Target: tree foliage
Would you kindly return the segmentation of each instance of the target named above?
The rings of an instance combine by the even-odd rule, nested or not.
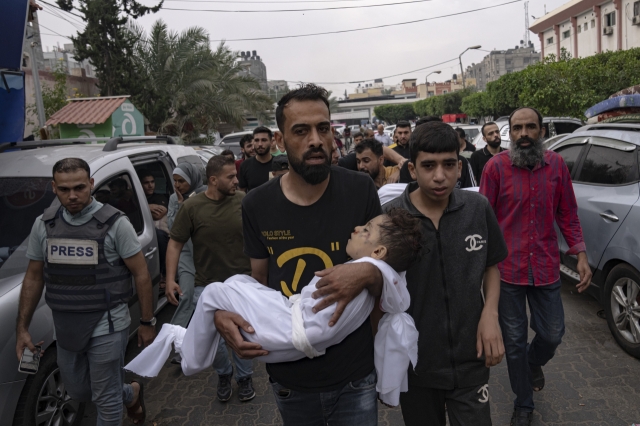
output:
[[[414,111],[413,104],[409,103],[404,104],[398,104],[382,105],[374,108],[374,113],[377,118],[391,124],[395,124],[399,121],[406,120],[411,120],[416,118],[416,114]]]
[[[154,7],[147,7],[140,4],[135,0],[79,0],[77,10],[84,15],[85,26],[84,30],[71,38],[75,49],[74,57],[80,61],[88,59],[95,68],[102,96],[133,94],[136,90],[135,85],[139,80],[132,62],[134,46],[136,42],[134,35],[127,27],[128,18],[137,18],[151,12],[157,12],[162,5],[163,0]],[[74,10],[73,0],[57,0],[58,7],[66,11]]]
[[[272,101],[268,95],[261,91],[258,82],[252,77],[240,74],[241,68],[237,60],[237,55],[221,43],[215,51],[211,50],[208,34],[202,27],[189,28],[180,33],[170,31],[165,23],[160,20],[154,23],[147,35],[140,27],[132,26],[132,32],[138,41],[135,46],[133,62],[139,74],[141,89],[133,98],[133,102],[143,113],[149,121],[152,130],[184,137],[190,139],[217,129],[222,121],[240,127],[244,125],[246,113],[251,113],[259,119],[266,119],[266,114],[272,107]]]
[[[414,109],[416,115],[423,116],[441,116],[447,114],[459,113],[461,110],[462,100],[474,92],[475,88],[468,88],[463,90],[432,97],[421,100],[414,103]]]

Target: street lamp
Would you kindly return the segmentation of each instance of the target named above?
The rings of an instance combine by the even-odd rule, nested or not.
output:
[[[461,74],[462,75],[463,89],[467,88],[466,87],[465,81],[463,68],[461,58],[464,53],[469,50],[474,50],[479,49],[483,46],[479,45],[474,45],[476,46],[469,47],[459,55],[459,59]]]
[[[441,72],[439,69],[438,71],[434,71],[428,74],[427,74],[426,79],[426,83],[428,86],[428,77],[433,74],[440,74]]]

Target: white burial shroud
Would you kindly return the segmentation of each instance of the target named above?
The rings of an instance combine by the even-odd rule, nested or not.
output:
[[[187,329],[169,324],[164,325],[153,343],[128,364],[125,369],[145,377],[156,377],[170,355],[172,343],[182,358],[181,366],[185,375],[191,375],[207,369],[213,364],[220,336],[213,324],[215,311],[224,310],[239,314],[255,328],[255,334],[241,333],[247,341],[258,343],[270,354],[256,359],[269,363],[286,362],[323,355],[328,347],[339,343],[368,319],[374,304],[374,298],[365,290],[349,303],[337,324],[332,327],[328,326],[329,320],[335,309],[335,305],[314,314],[311,308],[319,302],[311,297],[320,278],[315,277],[299,294],[288,299],[279,292],[263,285],[246,275],[235,275],[222,283],[218,282],[208,285],[200,297],[193,317]],[[417,346],[418,334],[413,320],[406,312],[410,303],[404,272],[399,274],[385,262],[369,258],[363,258],[352,262],[368,262],[378,267],[384,278],[383,290],[380,305],[384,315],[380,322],[374,345],[374,359],[378,377],[377,389],[383,402],[394,406],[398,405],[400,392],[408,391],[407,373],[410,362],[415,368],[418,354]]]

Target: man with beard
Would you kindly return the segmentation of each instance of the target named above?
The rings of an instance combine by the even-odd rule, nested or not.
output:
[[[241,204],[245,194],[236,190],[238,182],[234,161],[226,156],[219,155],[211,158],[206,166],[207,189],[185,200],[176,216],[171,229],[166,261],[167,277],[167,295],[169,302],[175,305],[180,304],[173,294],[174,290],[182,297],[182,292],[175,280],[181,252],[186,243],[191,239],[193,250],[193,262],[195,269],[194,305],[206,286],[213,282],[222,282],[236,274],[251,274],[251,266],[248,258],[243,252],[243,234],[241,210]],[[225,345],[220,344],[213,366],[218,374],[218,382],[217,395],[220,402],[227,402],[232,396],[231,378],[233,371]],[[238,394],[240,401],[247,401],[256,397],[252,384],[252,362],[238,358],[234,353],[236,365],[235,379],[238,384]],[[189,176],[177,167],[174,173],[189,179]]]
[[[280,131],[276,135],[285,144],[290,164],[289,173],[272,180],[248,194],[243,203],[244,250],[251,259],[252,278],[288,296],[299,293],[315,275],[322,276],[313,297],[326,296],[315,308],[319,311],[325,308],[335,309],[328,326],[336,324],[347,304],[365,288],[377,298],[381,293],[382,279],[379,271],[370,264],[355,263],[343,265],[348,259],[345,249],[350,235],[357,226],[364,225],[382,212],[373,181],[365,175],[329,165],[333,139],[327,90],[309,83],[287,94],[277,103],[276,118]],[[372,325],[366,322],[340,343],[327,349],[325,355],[317,358],[267,365],[274,396],[285,426],[309,425],[368,426],[377,425],[377,410],[376,373],[373,362],[373,344]],[[224,311],[216,311],[215,326],[232,348],[246,359],[268,354],[260,345],[244,341],[239,331],[252,334],[255,330],[239,315]],[[336,211],[346,213],[339,221],[335,220]]]
[[[358,169],[361,172],[367,173],[373,180],[378,189],[388,183],[397,183],[399,175],[399,170],[398,166],[388,167],[384,167],[383,147],[381,143],[374,139],[366,139],[356,147],[356,154]]]
[[[239,173],[241,164],[246,160],[251,157],[255,156],[255,152],[253,148],[253,135],[244,135],[240,141],[240,148],[242,155],[242,159],[236,161],[235,163],[237,172]]]
[[[244,161],[240,167],[240,172],[238,173],[239,189],[245,193],[265,183],[269,180],[269,172],[271,171],[272,153],[271,153],[273,134],[269,128],[261,126],[254,129],[253,134],[253,147],[255,151],[255,156]]]
[[[354,140],[353,151],[339,159],[338,164],[341,167],[354,171],[358,171],[356,155],[355,149],[361,141],[365,139],[365,136],[361,133],[356,133],[354,136]],[[383,145],[383,154],[389,165],[396,164],[400,167],[408,160],[390,148]],[[366,137],[366,139],[373,139],[373,132],[369,130],[371,137]]]
[[[534,407],[533,391],[541,391],[546,383],[542,367],[552,359],[565,331],[559,270],[559,252],[554,220],[570,248],[567,255],[577,255],[580,281],[576,286],[579,292],[585,291],[589,285],[592,274],[587,260],[586,249],[577,212],[577,206],[569,171],[560,155],[544,149],[542,141],[545,135],[541,114],[534,109],[525,107],[515,110],[509,118],[511,144],[510,150],[497,154],[484,168],[480,190],[488,199],[495,213],[509,249],[509,257],[499,265],[501,276],[499,316],[504,342],[511,386],[516,396],[511,426],[527,426],[531,424]],[[530,325],[537,335],[527,344],[528,329],[527,300],[531,315]]]
[[[475,178],[479,184],[481,181],[481,176],[485,166],[492,157],[505,150],[501,146],[500,130],[497,124],[493,122],[488,122],[483,125],[481,129],[483,139],[487,145],[481,150],[473,152],[469,160],[469,162]]]

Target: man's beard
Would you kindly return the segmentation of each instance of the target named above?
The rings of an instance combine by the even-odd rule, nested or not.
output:
[[[329,175],[331,168],[331,162],[330,158],[320,146],[319,148],[313,148],[307,151],[300,160],[289,153],[288,158],[290,167],[305,180],[308,184],[315,185],[322,183]],[[324,156],[325,160],[324,164],[312,165],[307,165],[305,162],[308,158],[320,153]]]
[[[546,150],[543,145],[542,139],[534,140],[526,136],[514,141],[510,141],[510,157],[513,165],[523,168],[526,167],[532,167],[542,162]],[[520,144],[526,141],[530,143],[529,147],[521,147]]]
[[[264,155],[270,152],[270,148],[266,147],[262,148],[262,147],[258,148],[254,148],[254,150],[255,154],[260,155]]]
[[[501,139],[498,139],[491,142],[487,141],[487,145],[495,149],[499,148],[501,145]]]
[[[375,181],[378,176],[380,172],[380,170],[378,169],[374,171],[362,171],[365,173],[369,174],[371,178]]]

